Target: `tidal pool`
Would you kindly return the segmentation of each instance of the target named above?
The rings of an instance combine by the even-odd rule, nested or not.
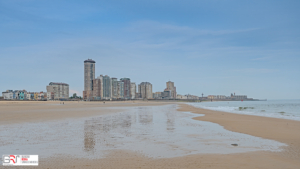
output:
[[[177,105],[167,105],[163,106],[139,107],[122,107],[123,112],[94,117],[75,119],[68,119],[45,122],[0,126],[0,154],[38,154],[41,158],[60,155],[89,158],[102,158],[112,150],[131,150],[153,158],[168,158],[188,155],[193,154],[220,154],[239,153],[253,151],[281,151],[282,146],[286,146],[285,144],[275,141],[233,132],[226,130],[221,126],[215,123],[193,120],[192,118],[200,115],[187,112],[181,112],[177,111]],[[238,144],[238,146],[233,146],[230,144]]]

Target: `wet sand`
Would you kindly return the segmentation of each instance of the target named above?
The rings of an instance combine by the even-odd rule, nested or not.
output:
[[[150,106],[165,105],[169,103],[159,102],[133,101],[105,102],[82,102],[74,101],[70,102],[56,101],[0,101],[0,114],[1,116],[0,121],[0,125],[11,124],[23,123],[28,122],[40,122],[68,118],[78,118],[98,115],[102,115],[116,112],[122,110],[112,110],[102,109],[100,108],[117,107],[127,107],[146,106]]]
[[[58,156],[47,158],[41,158],[39,164],[39,168],[250,168],[300,168],[299,152],[300,142],[300,123],[297,121],[277,119],[253,116],[233,114],[200,109],[184,104],[180,104],[179,111],[190,112],[201,114],[205,114],[205,116],[195,117],[195,120],[207,121],[219,124],[228,130],[236,132],[243,133],[267,139],[275,140],[288,145],[282,152],[261,151],[249,152],[245,153],[223,154],[197,154],[171,158],[152,158],[140,153],[127,150],[113,150],[109,152],[105,158],[91,159],[72,157]],[[0,102],[0,127],[3,126],[23,123],[28,122],[37,122],[50,121],[67,118],[74,118],[79,119],[85,117],[103,115],[122,111],[122,109],[106,109],[109,107],[125,107],[148,106],[157,106],[175,103],[151,102],[125,102],[120,103],[116,102],[96,103],[82,102],[84,103],[71,103],[67,102],[63,105],[54,102],[38,103],[34,102],[28,103],[24,102],[20,103],[5,102]]]

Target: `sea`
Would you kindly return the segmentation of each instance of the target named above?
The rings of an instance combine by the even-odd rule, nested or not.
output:
[[[220,111],[241,114],[252,115],[269,117],[287,119],[300,121],[300,100],[269,100],[265,101],[222,101],[208,102],[186,103],[188,104],[197,107],[205,109]]]

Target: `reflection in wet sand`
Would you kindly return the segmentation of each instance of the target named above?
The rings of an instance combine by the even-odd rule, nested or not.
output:
[[[86,120],[84,126],[84,150],[87,152],[93,151],[95,146],[95,139],[94,135],[95,135],[93,131],[94,131],[94,126],[93,121],[95,120]]]
[[[260,149],[265,149],[276,150],[279,145],[278,143],[270,140],[265,140],[250,136],[236,133],[225,130],[219,125],[207,122],[202,122],[191,119],[196,116],[195,114],[178,112],[177,113],[175,105],[171,106],[151,107],[140,107],[131,109],[121,113],[111,115],[107,115],[86,120],[84,129],[85,135],[85,140],[91,139],[94,141],[84,141],[96,147],[97,151],[117,149],[128,149],[144,153],[146,155],[153,157],[167,157],[178,156],[196,153],[232,153],[237,152],[252,151]],[[233,143],[240,143],[238,148],[233,149],[230,145]],[[85,149],[89,150],[90,147],[85,145]]]
[[[175,119],[176,113],[168,112],[166,113],[167,121],[167,126],[166,130],[169,132],[173,132],[173,131],[175,128]]]
[[[118,149],[136,151],[150,157],[158,158],[167,157],[177,157],[191,154],[210,153],[218,153],[223,154],[262,150],[278,151],[283,144],[275,141],[263,139],[243,134],[227,131],[223,127],[213,123],[194,120],[192,118],[199,115],[186,112],[180,112],[176,111],[176,105],[168,105],[164,106],[140,107],[126,108],[124,112],[95,117],[91,117],[82,119],[73,119],[42,123],[32,123],[19,125],[7,126],[0,133],[2,144],[0,144],[0,151],[10,154],[38,154],[42,156],[52,156],[56,154],[70,154],[81,157],[90,158],[103,158],[109,151]],[[238,147],[231,146],[232,143],[238,144]],[[11,141],[12,136],[15,138]]]
[[[138,111],[139,123],[142,125],[148,125],[152,123],[153,121],[153,115],[152,111],[149,111],[149,108],[141,108],[137,109],[140,111]]]

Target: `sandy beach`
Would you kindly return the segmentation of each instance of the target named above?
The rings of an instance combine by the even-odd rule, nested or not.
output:
[[[117,107],[124,107],[147,106],[151,106],[164,105],[169,103],[159,102],[150,102],[136,101],[104,102],[81,102],[75,101],[71,102],[55,101],[51,101],[47,102],[43,101],[38,102],[28,101],[2,101],[0,104],[0,110],[1,116],[0,121],[0,125],[9,124],[29,122],[36,122],[52,120],[67,118],[76,118],[107,114],[116,112],[122,110],[112,110],[102,109],[100,108]],[[87,112],[87,108],[89,108]]]
[[[62,154],[45,158],[40,157],[39,168],[244,168],[248,169],[259,168],[276,168],[280,169],[285,168],[300,168],[300,122],[298,121],[280,119],[264,117],[236,114],[200,109],[183,103],[163,102],[130,101],[124,102],[28,102],[8,102],[4,101],[0,103],[0,132],[3,132],[3,128],[21,124],[26,127],[27,124],[44,123],[66,119],[73,121],[84,118],[101,116],[113,114],[124,111],[128,108],[154,107],[168,105],[178,105],[179,111],[205,115],[192,118],[195,120],[215,123],[223,126],[226,130],[258,137],[264,139],[273,140],[287,145],[280,152],[264,151],[256,151],[241,153],[235,153],[223,154],[219,153],[209,154],[193,154],[169,158],[153,158],[139,152],[121,149],[116,149],[108,152],[104,158],[79,158],[75,156],[69,156],[67,157]],[[5,138],[0,137],[0,149],[6,146]],[[31,143],[38,144],[39,142],[33,142]],[[146,116],[149,111],[144,113]],[[91,142],[87,141],[88,145]],[[144,111],[143,109],[138,111]]]

